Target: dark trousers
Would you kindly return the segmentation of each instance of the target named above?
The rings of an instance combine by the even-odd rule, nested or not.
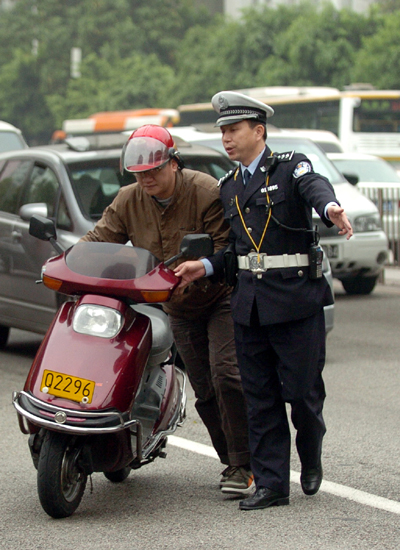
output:
[[[289,496],[290,458],[290,445],[291,441],[285,403],[291,403],[291,418],[296,431],[296,444],[302,467],[309,468],[318,466],[321,460],[322,440],[326,430],[322,414],[325,392],[321,373],[325,362],[325,327],[323,310],[317,314],[304,319],[274,325],[260,326],[254,315],[251,327],[235,323],[235,337],[238,362],[247,403],[248,412],[251,465],[257,487],[266,487]]]
[[[248,464],[250,460],[246,407],[236,357],[233,324],[229,297],[219,301],[203,315],[194,320],[190,320],[170,316],[170,321],[178,351],[185,365],[189,380],[194,390],[196,399],[196,408],[210,435],[214,447],[222,463],[237,466]]]

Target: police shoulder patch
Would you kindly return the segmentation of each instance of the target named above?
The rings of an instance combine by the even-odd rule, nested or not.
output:
[[[307,161],[300,161],[296,166],[294,170],[293,175],[294,178],[298,178],[304,175],[313,171],[311,164]]]
[[[278,161],[282,162],[283,161],[290,161],[292,158],[295,152],[294,149],[293,151],[281,153],[276,154],[275,157],[276,157]]]
[[[223,176],[218,182],[218,187],[221,187],[234,173],[236,169],[231,169],[228,173]]]

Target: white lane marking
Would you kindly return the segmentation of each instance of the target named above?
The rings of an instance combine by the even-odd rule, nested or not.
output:
[[[394,501],[346,486],[324,480],[321,485],[321,491],[365,505],[378,509],[386,511],[400,515],[400,502]],[[168,438],[168,443],[174,446],[213,458],[218,459],[218,456],[213,447],[199,443],[194,442],[187,439],[171,435]],[[300,484],[300,473],[295,471],[291,471],[291,481]]]

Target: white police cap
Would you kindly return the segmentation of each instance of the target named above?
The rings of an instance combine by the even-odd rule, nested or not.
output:
[[[221,126],[238,122],[248,119],[253,119],[258,121],[263,124],[267,124],[267,117],[273,116],[274,110],[268,105],[241,93],[230,91],[223,91],[214,95],[212,99],[212,105],[215,111],[221,115],[217,120],[216,126]]]

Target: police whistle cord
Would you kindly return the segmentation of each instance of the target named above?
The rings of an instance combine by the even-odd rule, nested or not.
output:
[[[235,197],[236,204],[242,224],[251,242],[254,246],[257,253],[257,260],[260,264],[260,249],[265,236],[266,232],[268,226],[272,215],[272,211],[270,207],[270,198],[267,192],[268,210],[268,217],[261,237],[258,247],[250,234],[244,220],[242,212],[240,208],[237,194]],[[268,187],[269,179],[269,173],[266,180],[266,187]]]

